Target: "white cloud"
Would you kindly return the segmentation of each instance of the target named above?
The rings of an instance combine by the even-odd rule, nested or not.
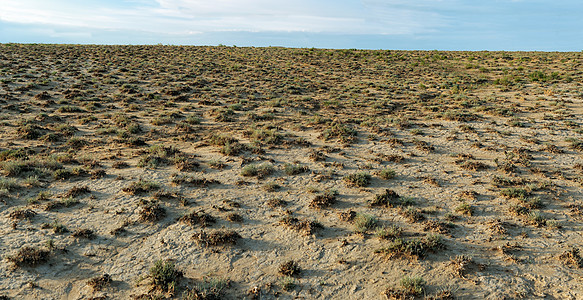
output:
[[[41,24],[113,30],[136,30],[157,33],[179,34],[221,31],[240,31],[261,32],[265,31],[342,33],[347,34],[411,34],[427,32],[445,22],[440,15],[427,9],[443,1],[422,0],[413,5],[409,1],[397,0],[390,1],[366,0],[333,1],[329,0],[317,1],[299,0],[295,1],[241,0],[157,0],[148,2],[144,0],[135,0],[125,1],[124,5],[116,5],[111,1],[76,1],[58,0],[54,1],[38,0],[4,0],[0,12],[0,20],[16,23]]]

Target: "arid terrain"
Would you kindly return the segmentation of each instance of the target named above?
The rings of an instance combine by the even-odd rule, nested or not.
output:
[[[216,47],[36,45],[0,44],[0,299],[583,299],[583,158],[583,53],[391,51]]]

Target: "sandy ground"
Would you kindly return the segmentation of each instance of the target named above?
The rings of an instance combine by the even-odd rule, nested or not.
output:
[[[435,61],[433,52],[401,52],[375,55],[372,51],[350,58],[289,49],[132,47],[0,45],[1,68],[0,152],[3,185],[0,208],[0,294],[12,299],[142,299],[181,298],[191,289],[205,290],[205,279],[226,284],[215,296],[221,299],[387,299],[394,290],[394,297],[444,299],[583,299],[583,259],[577,254],[582,242],[581,159],[582,92],[576,67],[577,53],[439,53],[448,57]],[[40,168],[11,174],[9,163],[50,160],[58,161],[61,168],[86,172],[56,179],[54,171]],[[151,269],[158,260],[171,261],[181,274],[171,290],[153,284]],[[203,231],[208,234],[229,229],[241,235],[235,244],[206,245],[194,238]],[[438,235],[439,244],[413,253],[382,252],[399,242],[418,241]],[[246,148],[236,155],[224,155],[224,147],[212,141],[213,133],[234,138]],[[287,216],[321,224],[311,233],[293,230],[282,223]],[[39,262],[15,262],[23,246],[49,251]],[[397,192],[404,204],[373,206],[370,201],[387,189]],[[209,213],[216,221],[205,227],[179,220],[190,212]],[[128,136],[141,138],[146,145],[128,145],[120,114],[141,128]],[[175,148],[154,165],[141,166],[155,146]],[[271,173],[263,176],[242,176],[246,166],[261,163],[272,166]],[[367,229],[360,231],[357,222],[342,217],[351,211],[377,221]],[[135,194],[125,188],[140,180],[156,183],[159,189]],[[401,281],[408,276],[423,278],[423,291],[415,295]],[[146,220],[142,213],[147,203],[157,204],[165,213],[155,220]],[[560,73],[559,78],[542,82],[527,76],[534,69]],[[328,207],[313,207],[314,197],[331,190],[336,200]],[[288,278],[279,273],[280,265],[293,259],[302,271]],[[348,184],[346,176],[361,172],[370,175],[370,181],[361,187]],[[322,135],[339,124],[355,130],[352,139],[346,132],[326,139]],[[22,127],[32,123],[40,126],[40,137],[24,139]],[[93,287],[88,280],[109,273],[111,280],[101,290]],[[525,74],[523,80],[506,86],[495,81],[510,74]],[[299,82],[276,96],[266,96],[282,82]],[[378,228],[400,227],[397,236],[382,238]],[[203,183],[177,183],[176,174],[207,181]],[[155,59],[174,50],[183,60],[166,58],[162,63]],[[304,167],[303,172],[286,174],[286,163]],[[181,171],[177,156],[197,164]],[[233,120],[225,121],[216,116],[231,108]],[[29,151],[26,157],[9,156],[9,150]],[[87,186],[88,192],[70,196],[68,191]],[[394,178],[382,179],[381,170],[394,170]],[[456,86],[441,68],[461,78]],[[487,66],[488,72],[466,67],[468,63]],[[77,129],[70,135],[63,134],[62,123]],[[27,209],[33,212],[29,217],[19,217],[15,212]],[[79,229],[91,229],[91,237],[75,234]],[[190,87],[173,94],[167,91],[180,86]],[[512,191],[523,191],[523,197],[507,195]],[[274,199],[284,200],[284,206],[273,206]],[[259,137],[275,133],[275,141]],[[97,170],[104,170],[106,175],[90,176]],[[428,65],[411,66],[425,58]],[[48,91],[48,101],[36,95]],[[314,159],[314,152],[322,153],[322,160]],[[468,113],[452,117],[447,112]],[[58,133],[54,141],[45,134]],[[70,98],[71,90],[82,92]],[[67,229],[60,233],[55,223]],[[196,121],[183,122],[196,115]],[[46,199],[37,196],[48,191]],[[408,218],[415,211],[418,219]]]

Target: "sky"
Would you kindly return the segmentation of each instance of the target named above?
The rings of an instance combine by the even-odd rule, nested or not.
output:
[[[136,44],[204,45],[251,46],[262,47],[269,46],[334,48],[428,50],[583,51],[583,1],[579,0],[300,0],[290,1],[266,0],[0,0],[0,43]]]

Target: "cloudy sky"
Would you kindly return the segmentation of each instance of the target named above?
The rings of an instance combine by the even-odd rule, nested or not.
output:
[[[133,44],[159,44],[265,46],[384,49],[502,50],[583,51],[583,1],[579,0],[302,0],[289,1],[269,0],[25,0],[0,0],[0,43],[14,42],[27,43]]]

